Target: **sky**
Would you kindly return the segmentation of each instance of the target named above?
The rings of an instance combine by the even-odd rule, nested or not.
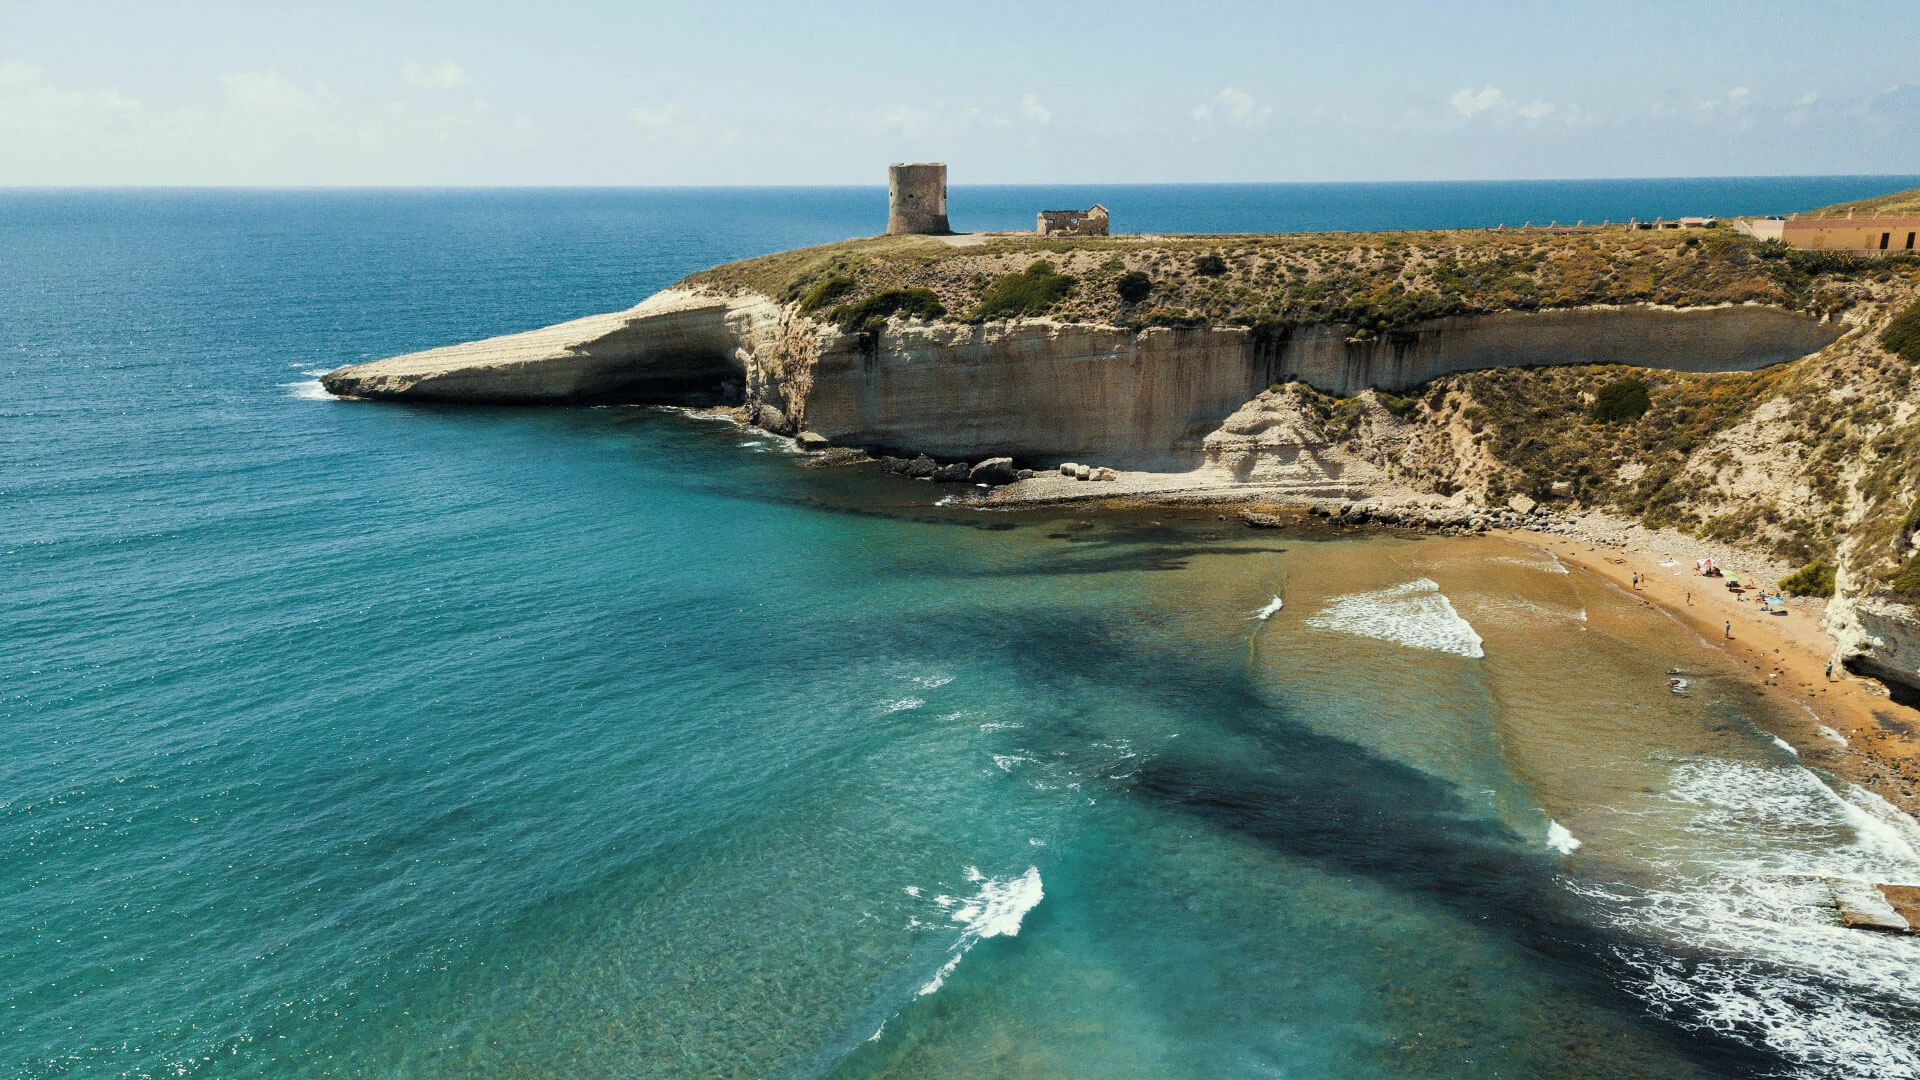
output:
[[[1433,0],[1319,0],[1315,2],[785,3],[715,0],[672,4],[587,0],[335,3],[0,1],[0,185],[759,185],[883,183],[889,161],[946,160],[952,184],[1401,180],[1920,173],[1920,68],[1914,64],[1915,1],[1438,3]]]

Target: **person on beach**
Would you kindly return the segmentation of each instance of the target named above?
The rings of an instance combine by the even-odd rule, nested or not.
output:
[[[1731,640],[1731,626],[1730,621],[1726,621],[1724,628],[1724,634],[1726,639]]]
[[[1830,659],[1826,664],[1825,673],[1826,681],[1831,682],[1833,679],[1833,663]]]

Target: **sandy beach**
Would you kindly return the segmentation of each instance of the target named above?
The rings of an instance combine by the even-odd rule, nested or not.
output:
[[[1694,568],[1695,554],[1717,554],[1726,549],[1656,532],[1647,539],[1618,541],[1616,546],[1551,533],[1519,530],[1494,533],[1552,553],[1563,562],[1600,576],[1662,610],[1736,661],[1762,693],[1779,695],[1799,706],[1806,722],[1772,733],[1790,743],[1804,759],[1876,792],[1909,814],[1920,814],[1920,711],[1892,702],[1878,681],[1852,676],[1836,665],[1828,668],[1834,644],[1820,627],[1821,602],[1789,599],[1787,615],[1767,615],[1758,600],[1762,590],[1749,587],[1745,599],[1727,588],[1725,579],[1698,576]],[[1775,581],[1764,558],[1735,556],[1720,563],[1745,584],[1770,590]]]

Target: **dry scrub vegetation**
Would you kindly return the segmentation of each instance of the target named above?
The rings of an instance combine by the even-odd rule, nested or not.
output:
[[[1448,315],[1638,303],[1689,306],[1758,302],[1824,314],[1846,310],[1856,300],[1844,283],[1867,269],[1847,256],[1800,252],[1757,242],[1726,229],[1644,232],[1590,228],[1248,236],[1044,238],[1004,234],[961,247],[931,237],[879,237],[781,253],[697,273],[684,282],[728,292],[751,290],[799,304],[826,290],[841,305],[895,291],[929,289],[948,320],[963,321],[1022,314],[1140,328],[1149,326],[1348,324],[1360,338]],[[1040,305],[996,306],[991,300],[1039,265],[1069,285]]]

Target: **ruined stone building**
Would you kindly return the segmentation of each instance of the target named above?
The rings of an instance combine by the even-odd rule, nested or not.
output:
[[[942,163],[894,163],[889,167],[889,217],[887,231],[889,235],[916,234],[945,235],[951,233],[947,215],[946,165]]]
[[[1096,204],[1087,210],[1052,210],[1042,211],[1038,213],[1036,233],[1043,236],[1103,236],[1109,234],[1109,212],[1104,206]]]

